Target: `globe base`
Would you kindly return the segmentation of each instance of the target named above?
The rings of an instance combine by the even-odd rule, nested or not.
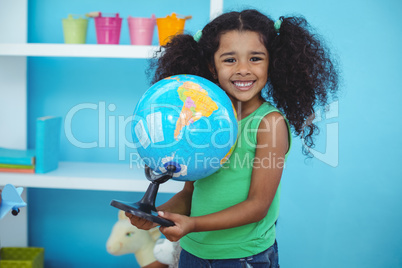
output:
[[[119,209],[132,214],[136,216],[147,220],[167,227],[175,225],[172,221],[159,217],[156,211],[156,209],[152,210],[148,210],[143,208],[139,202],[135,203],[124,202],[115,200],[112,200],[111,205]]]
[[[136,216],[147,220],[167,227],[170,226],[174,226],[174,223],[172,221],[159,217],[156,210],[155,206],[155,202],[158,190],[160,184],[165,182],[172,178],[175,170],[176,170],[176,166],[168,166],[166,174],[156,174],[146,165],[145,172],[146,178],[151,181],[149,186],[142,199],[135,203],[113,200],[111,201],[110,205],[115,207],[119,209],[132,214]]]

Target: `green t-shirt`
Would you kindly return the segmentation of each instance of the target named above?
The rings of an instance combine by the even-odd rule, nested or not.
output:
[[[238,122],[239,126],[239,132],[236,147],[229,159],[217,172],[205,178],[194,182],[194,189],[192,199],[191,216],[202,216],[220,211],[246,200],[247,198],[251,181],[251,176],[257,141],[257,131],[262,118],[272,112],[280,112],[267,101],[250,115]],[[233,228],[223,230],[191,233],[182,238],[180,242],[183,249],[200,258],[207,259],[220,259],[241,258],[258,254],[273,245],[276,236],[275,225],[279,212],[280,189],[281,185],[279,184],[277,191],[267,214],[261,221]],[[275,165],[275,163],[268,163],[274,159],[268,156],[261,165]],[[288,124],[289,136],[289,148],[291,141],[290,128]]]

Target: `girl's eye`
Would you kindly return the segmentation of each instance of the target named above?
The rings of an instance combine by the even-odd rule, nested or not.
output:
[[[259,57],[253,57],[249,60],[252,61],[258,61],[263,60]]]
[[[225,61],[223,62],[232,63],[236,62],[237,61],[233,58],[228,58],[223,60]]]

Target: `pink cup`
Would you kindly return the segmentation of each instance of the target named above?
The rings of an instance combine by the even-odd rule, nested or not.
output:
[[[99,13],[99,16],[94,18],[95,19],[95,23],[97,39],[97,43],[100,44],[119,44],[120,34],[121,28],[122,18],[120,18],[118,13],[114,16],[110,16],[102,17],[102,13]]]
[[[128,23],[130,35],[131,44],[134,45],[151,45],[155,26],[156,24],[156,20],[155,15],[151,15],[153,16],[150,18],[140,18],[128,17]]]

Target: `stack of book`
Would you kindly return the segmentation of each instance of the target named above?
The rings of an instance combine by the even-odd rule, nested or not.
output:
[[[35,173],[35,150],[18,150],[14,149],[0,148],[0,172],[7,172],[30,173]]]
[[[57,169],[59,160],[60,134],[62,117],[52,117],[47,117],[37,118],[36,127],[35,149],[27,150],[20,150],[0,147],[0,172],[36,173],[45,173]]]

